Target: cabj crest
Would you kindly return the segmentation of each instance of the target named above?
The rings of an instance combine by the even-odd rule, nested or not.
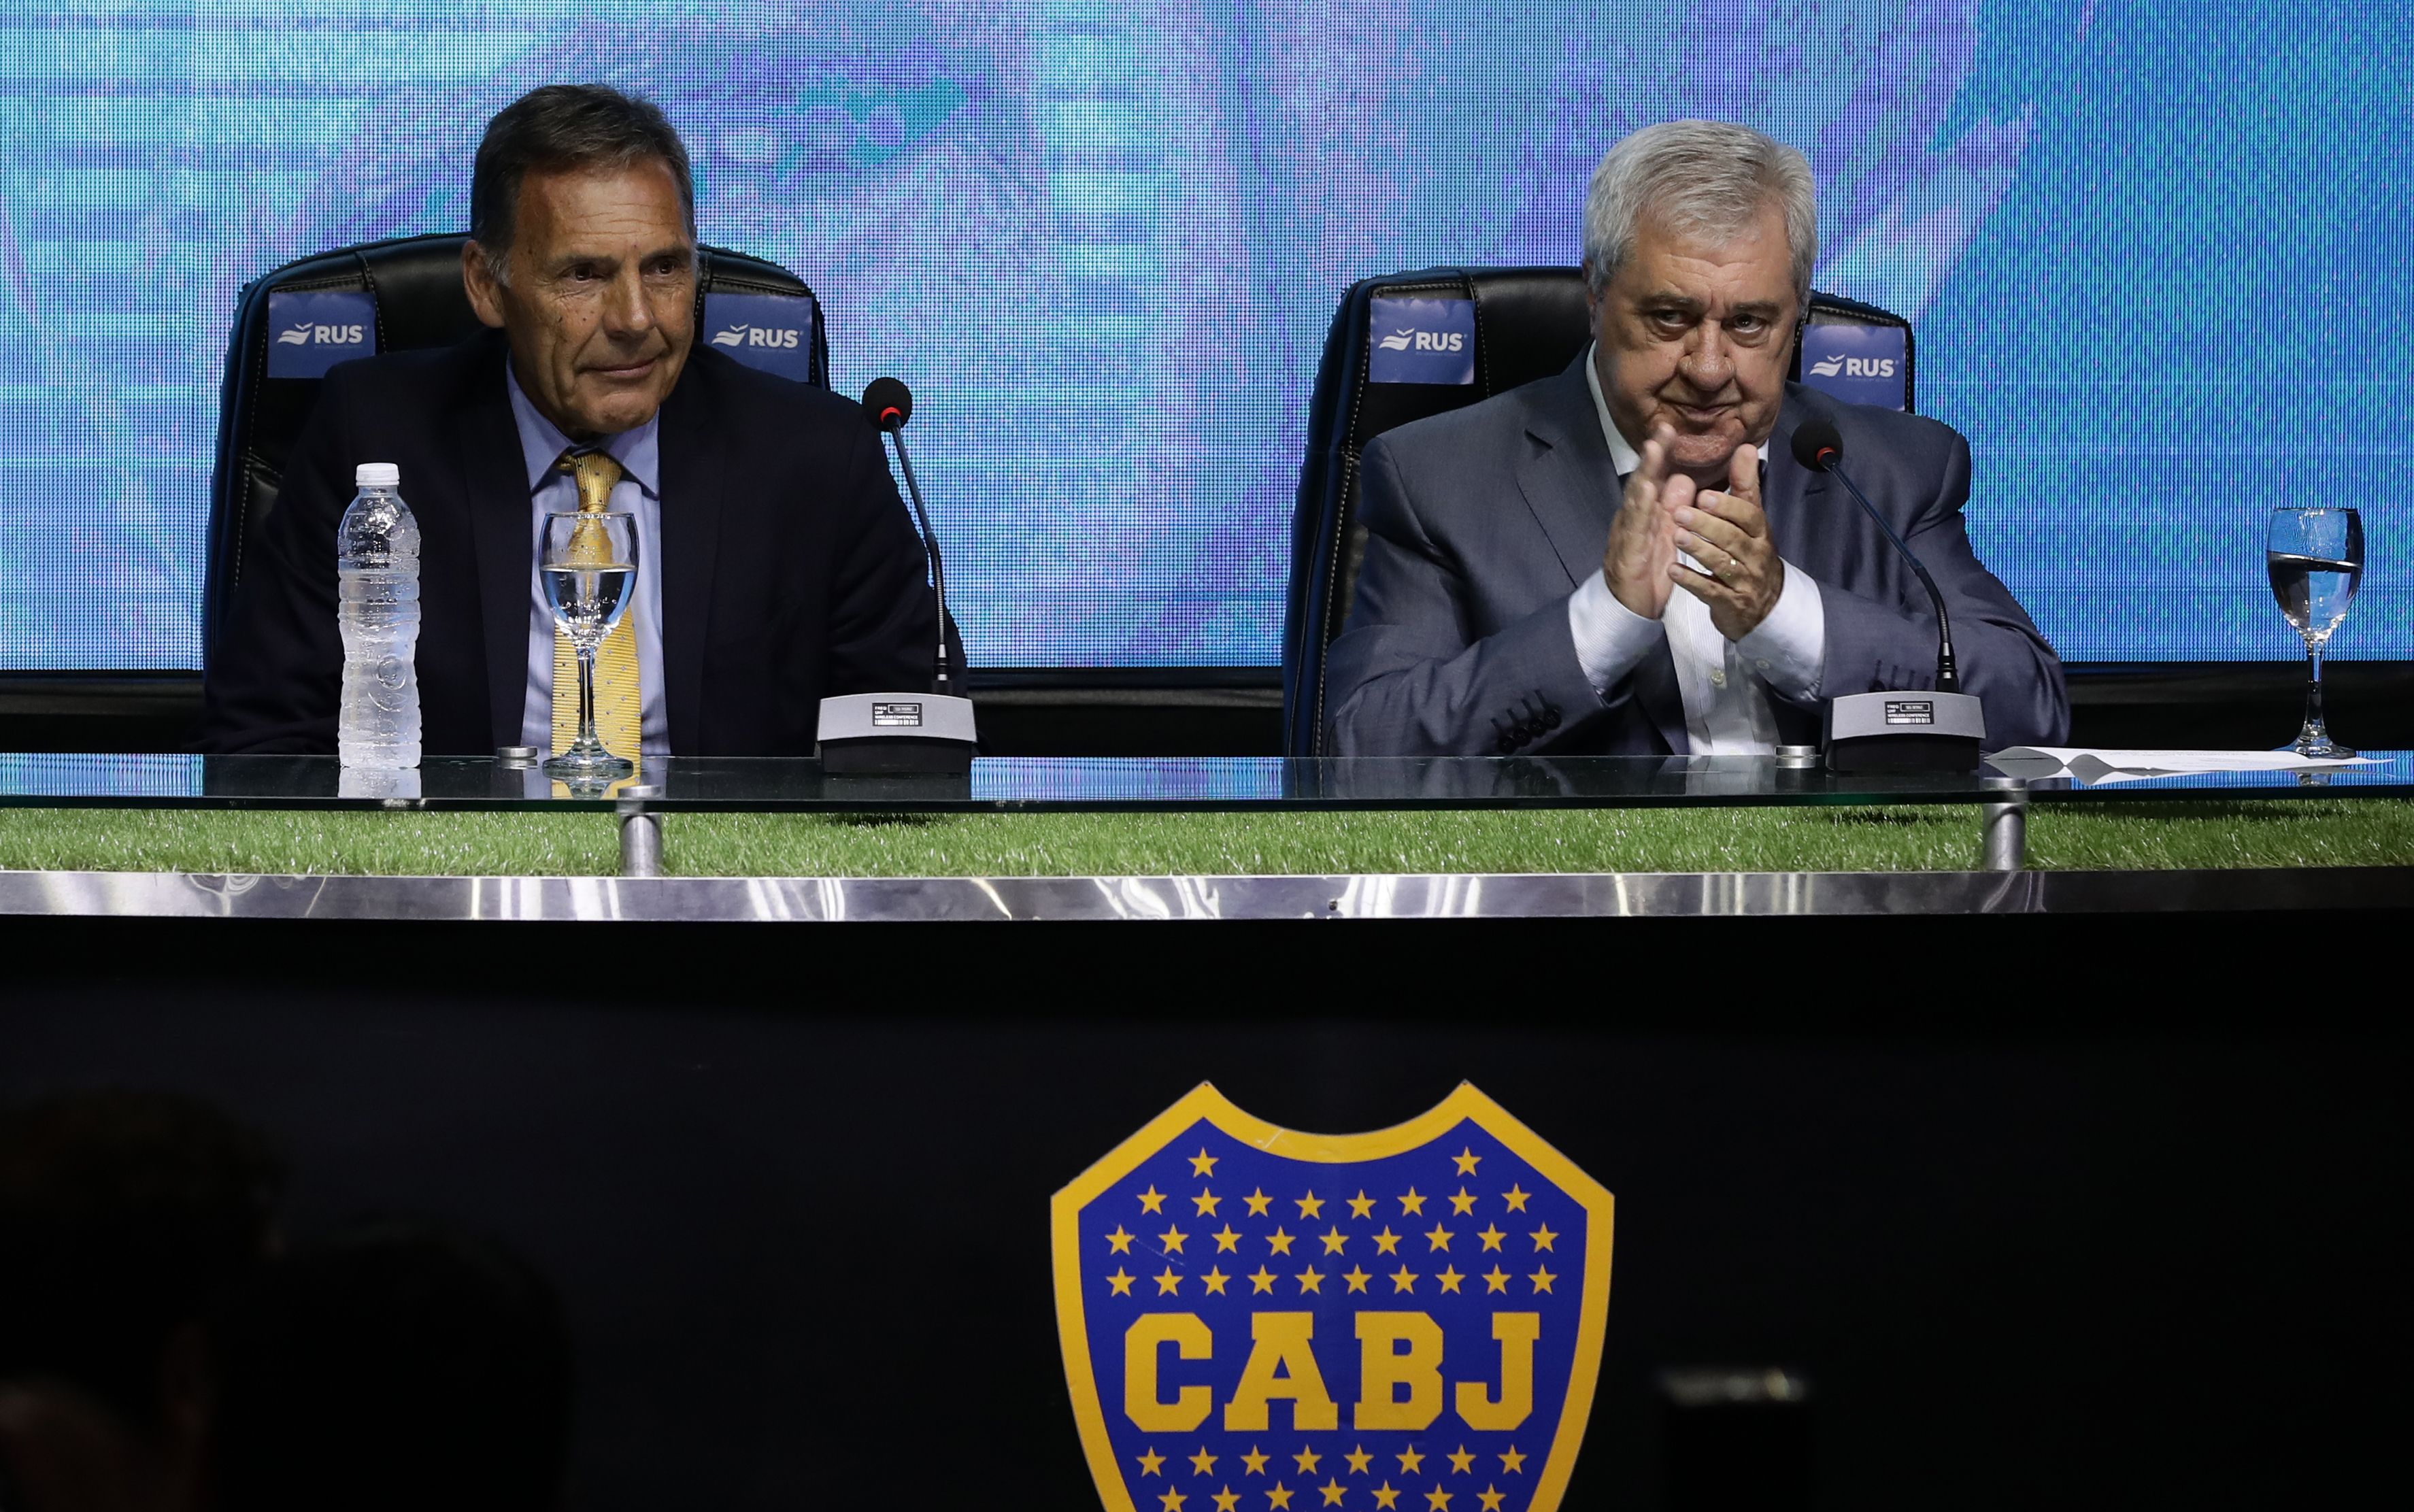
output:
[[[1102,1502],[1114,1512],[1550,1512],[1558,1505],[1579,1447],[1598,1373],[1609,1296],[1612,1194],[1469,1084],[1408,1124],[1353,1136],[1304,1134],[1257,1120],[1203,1083],[1053,1197],[1053,1251],[1059,1329],[1075,1415]]]

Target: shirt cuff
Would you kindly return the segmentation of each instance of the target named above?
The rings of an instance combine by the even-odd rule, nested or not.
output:
[[[1570,627],[1579,664],[1597,694],[1605,697],[1663,637],[1662,623],[1638,615],[1618,601],[1608,587],[1602,571],[1595,571],[1569,598]]]
[[[1773,691],[1791,702],[1805,703],[1817,699],[1824,673],[1825,626],[1820,587],[1816,580],[1789,561],[1785,561],[1785,583],[1777,603],[1761,624],[1736,643],[1737,653]]]

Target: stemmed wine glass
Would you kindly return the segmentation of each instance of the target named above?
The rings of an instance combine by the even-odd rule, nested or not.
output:
[[[571,640],[577,659],[579,727],[575,743],[545,763],[543,770],[558,778],[587,780],[616,778],[631,771],[633,763],[612,753],[597,736],[593,668],[598,648],[627,610],[634,588],[638,552],[636,519],[630,512],[581,511],[549,514],[544,523],[540,553],[540,573],[545,597],[558,627]]]
[[[2287,749],[2311,757],[2343,759],[2357,753],[2332,740],[2327,731],[2322,702],[2321,660],[2328,641],[2343,621],[2360,584],[2364,562],[2363,534],[2358,511],[2352,508],[2281,506],[2272,510],[2267,536],[2267,565],[2271,586],[2284,615],[2302,635],[2307,649],[2309,673],[2303,727]]]

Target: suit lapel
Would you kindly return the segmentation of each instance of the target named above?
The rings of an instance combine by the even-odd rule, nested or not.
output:
[[[1584,354],[1558,378],[1538,387],[1526,432],[1532,444],[1516,468],[1516,482],[1527,506],[1557,556],[1571,590],[1598,569],[1618,497],[1617,476],[1582,368]]]
[[[663,408],[661,433],[661,598],[665,709],[672,751],[692,753],[702,747],[703,666],[724,488],[722,452],[708,438],[709,368],[705,352],[695,352]]]
[[[459,495],[467,503],[477,574],[492,735],[497,746],[519,743],[526,693],[530,598],[533,584],[532,521],[521,447],[505,386],[502,342],[498,337],[470,384],[458,426]]]
[[[1562,566],[1570,591],[1600,569],[1609,528],[1622,491],[1582,365],[1591,354],[1589,346],[1560,377],[1536,388],[1535,407],[1526,431],[1533,444],[1515,471],[1519,490]],[[1630,674],[1633,696],[1672,752],[1687,749],[1688,740],[1671,651],[1663,635]]]
[[[1825,566],[1812,557],[1810,524],[1825,506],[1830,481],[1825,474],[1812,474],[1794,459],[1792,438],[1799,425],[1811,415],[1806,391],[1789,383],[1780,417],[1769,439],[1769,458],[1763,502],[1772,539],[1782,557],[1817,576]]]

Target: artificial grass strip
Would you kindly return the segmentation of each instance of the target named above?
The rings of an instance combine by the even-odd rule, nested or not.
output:
[[[939,876],[1972,869],[1978,863],[1977,810],[1966,807],[1209,813],[883,815],[665,814],[664,867],[674,875]],[[618,870],[618,833],[606,814],[0,809],[0,867],[11,869],[419,875],[610,875]],[[2030,865],[2064,869],[2414,865],[2414,801],[2283,800],[2040,805],[2030,812]]]

